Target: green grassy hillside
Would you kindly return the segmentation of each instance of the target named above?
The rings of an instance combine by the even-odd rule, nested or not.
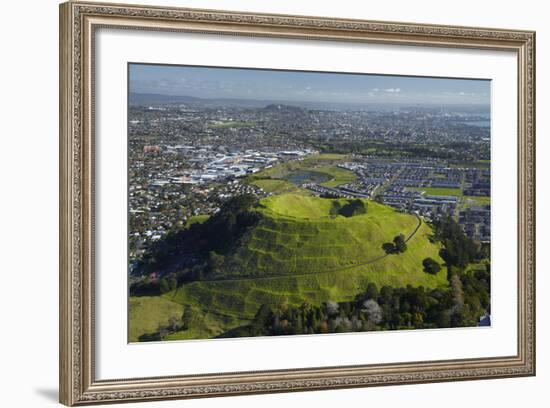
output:
[[[184,311],[185,306],[193,302],[178,303],[172,300],[173,296],[145,296],[141,297],[131,297],[129,305],[129,342],[135,342],[139,341],[139,336],[156,333],[160,327],[168,326],[171,318],[180,318]],[[191,306],[194,315],[193,322],[187,330],[180,331],[171,334],[164,339],[167,340],[179,340],[205,338],[211,338],[231,328],[247,323],[249,319],[215,312],[210,312],[205,310],[199,306]]]
[[[422,224],[418,231],[408,243],[409,248],[405,253],[387,256],[371,263],[315,273],[297,273],[293,275],[259,278],[247,278],[227,280],[194,282],[164,296],[175,302],[197,306],[209,311],[220,311],[236,317],[252,318],[262,304],[280,305],[286,303],[298,306],[305,301],[317,305],[329,300],[338,301],[352,300],[357,294],[365,290],[369,282],[373,282],[380,288],[385,285],[400,287],[408,285],[430,288],[447,285],[446,272],[443,268],[437,275],[430,275],[423,271],[422,260],[428,256],[442,262],[438,254],[439,247],[429,243],[428,236],[432,233],[428,225]]]
[[[447,285],[445,268],[434,276],[423,271],[422,261],[428,256],[443,264],[439,255],[440,245],[430,242],[431,228],[412,215],[398,212],[389,207],[367,200],[324,199],[296,194],[284,194],[263,199],[255,210],[263,214],[260,222],[248,233],[235,251],[226,257],[225,265],[214,275],[214,280],[192,282],[162,296],[164,311],[158,316],[164,323],[172,312],[168,305],[192,306],[201,315],[200,324],[194,329],[176,333],[177,339],[212,337],[252,319],[262,304],[276,305],[287,304],[297,306],[305,302],[317,305],[327,301],[349,301],[366,289],[368,283],[373,282],[380,288],[385,285],[400,287],[408,285],[432,288]],[[405,253],[387,255],[382,248],[382,243],[391,242],[398,233],[406,236],[408,249]],[[365,214],[343,216],[338,212],[352,201],[361,201],[368,208]],[[141,316],[130,333],[136,333],[152,325],[144,326]]]
[[[305,301],[317,305],[328,300],[340,301],[351,300],[371,282],[380,287],[387,285],[398,287],[409,285],[431,288],[447,285],[445,270],[433,276],[423,271],[422,260],[428,256],[442,263],[438,254],[440,246],[429,241],[431,229],[412,215],[397,212],[388,207],[369,201],[367,214],[348,217],[330,214],[336,202],[341,205],[350,200],[333,200],[294,195],[271,196],[261,201],[260,211],[264,217],[257,227],[249,234],[244,243],[228,261],[229,267],[224,271],[225,275],[213,281],[193,282],[165,295],[165,299],[184,305],[191,305],[207,313],[222,313],[235,319],[251,319],[262,304],[280,305],[286,303],[298,306]],[[387,256],[380,246],[401,232],[409,239],[407,252]]]
[[[179,318],[183,312],[183,306],[168,299],[157,296],[144,296],[142,297],[131,297],[129,303],[129,342],[135,342],[139,340],[139,336],[157,331],[159,325],[166,325],[169,319],[174,316]]]
[[[398,212],[386,206],[365,200],[368,210],[366,214],[349,217],[334,214],[334,207],[343,207],[351,200],[339,199],[325,199],[289,194],[270,197],[261,201],[259,210],[263,216],[261,221],[253,230],[231,258],[226,261],[226,268],[223,272],[223,277],[260,277],[328,272],[360,265],[365,266],[379,261],[386,255],[381,245],[391,241],[397,234],[404,234],[407,238],[414,233],[420,222],[415,216]],[[406,271],[413,270],[420,267],[422,259],[404,256],[398,260],[400,268]],[[427,241],[430,255],[437,258],[439,248]]]

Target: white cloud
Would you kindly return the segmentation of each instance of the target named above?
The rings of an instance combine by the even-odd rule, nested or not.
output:
[[[383,90],[386,92],[389,93],[398,93],[402,90],[399,88],[387,88]]]

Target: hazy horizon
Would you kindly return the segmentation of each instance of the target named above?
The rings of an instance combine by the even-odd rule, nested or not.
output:
[[[278,101],[291,103],[316,104],[343,104],[356,105],[360,104],[417,105],[472,105],[490,107],[490,80],[377,75],[373,74],[339,73],[271,70],[261,69],[183,66],[131,63],[129,67],[129,93],[163,95],[169,97],[192,97],[204,99],[235,99],[253,101]]]

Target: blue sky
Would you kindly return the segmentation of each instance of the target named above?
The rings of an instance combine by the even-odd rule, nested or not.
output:
[[[472,104],[490,106],[490,81],[440,78],[421,78],[417,77],[330,73],[243,69],[193,67],[181,66],[130,64],[130,92],[193,96],[203,98],[224,98],[339,103],[387,103],[410,104]]]

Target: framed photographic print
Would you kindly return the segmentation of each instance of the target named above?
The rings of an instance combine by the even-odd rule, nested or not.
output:
[[[446,26],[78,2],[60,5],[60,401],[67,405],[137,401],[535,375],[535,146],[535,32]]]

